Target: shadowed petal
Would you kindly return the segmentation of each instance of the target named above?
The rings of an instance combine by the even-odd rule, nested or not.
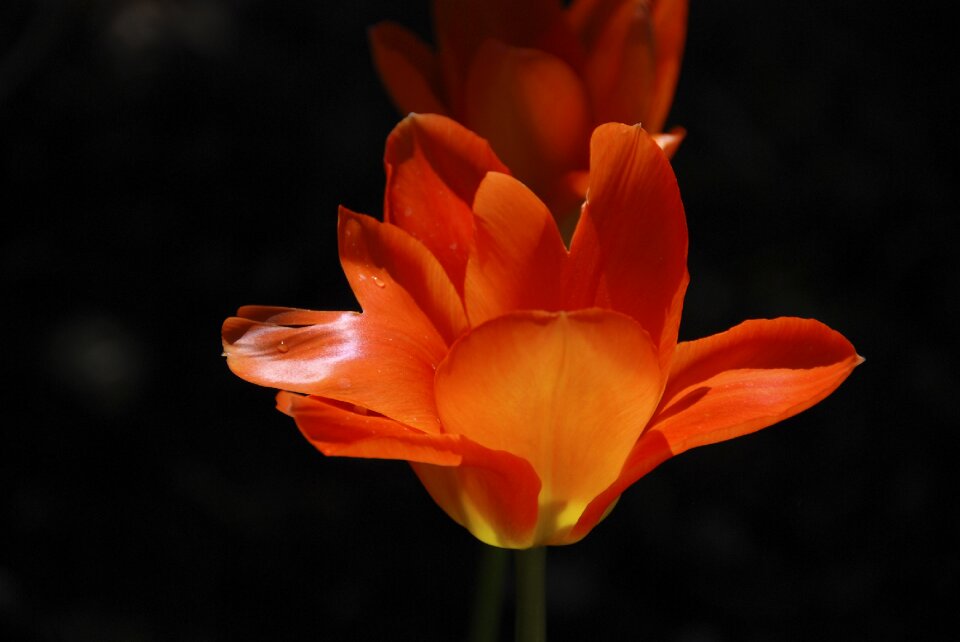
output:
[[[446,114],[447,110],[443,102],[439,65],[431,49],[413,33],[397,24],[386,21],[369,28],[368,33],[373,59],[379,75],[393,102],[401,113],[412,112]]]
[[[414,462],[413,468],[431,497],[451,518],[485,543],[506,548],[526,548],[535,545],[536,530],[539,511],[538,502],[541,486],[540,480],[530,463],[506,451],[488,449],[460,435],[449,435],[459,440],[463,459],[458,467],[446,467]]]
[[[578,519],[588,503],[618,477],[623,464],[657,404],[662,383],[656,352],[646,332],[627,316],[604,310],[592,309],[566,313],[524,312],[495,318],[461,338],[438,369],[436,379],[437,406],[445,430],[465,436],[489,448],[508,451],[532,463],[542,482],[537,544],[558,543]]]
[[[484,40],[491,38],[513,46],[528,47],[544,43],[553,44],[557,37],[555,26],[562,18],[560,4],[554,0],[535,0],[518,3],[510,0],[434,0],[433,13],[441,67],[444,80],[453,97],[460,96],[464,78],[474,56]],[[453,103],[454,113],[462,115],[465,104],[462,99]]]
[[[480,186],[474,204],[476,219],[475,243],[468,261],[465,290],[465,302],[471,325],[475,326],[495,316],[519,309],[557,310],[560,302],[561,272],[567,254],[553,218],[544,204],[522,183],[505,174],[489,173]]]
[[[833,392],[862,360],[851,345],[841,334],[814,320],[791,318],[780,318],[772,320],[753,320],[711,337],[678,345],[673,366],[661,403],[647,430],[643,433],[616,483],[597,498],[584,514],[573,533],[582,537],[595,525],[610,504],[630,485],[668,458],[694,447],[715,443],[753,432],[788,418],[814,405]]]
[[[660,351],[662,368],[666,368],[675,345],[683,298],[688,280],[686,265],[687,251],[687,232],[684,213],[676,180],[668,161],[657,143],[640,127],[610,123],[596,128],[591,143],[590,184],[581,217],[573,236],[565,282],[569,308],[597,306],[617,310],[634,318],[649,332]]]
[[[652,100],[645,125],[649,131],[657,132],[662,131],[673,100],[680,69],[685,42],[688,18],[688,0],[655,0],[652,4],[652,13],[655,50],[655,71],[652,92]]]
[[[410,326],[412,332],[418,332],[417,327],[427,325],[438,332],[449,346],[468,326],[461,300],[441,265],[424,245],[399,228],[341,208],[339,227],[339,244],[341,260],[345,274],[364,312],[378,318],[390,317],[394,323]]]
[[[591,121],[586,91],[580,79],[571,67],[561,59],[538,50],[508,46],[489,39],[483,44],[474,57],[467,79],[464,123],[486,139],[515,175],[535,192],[542,195],[553,192],[558,175],[570,170],[586,167]]]
[[[566,12],[566,19],[587,50],[585,73],[598,118],[595,122],[641,123],[648,132],[661,132],[675,92],[686,35],[688,8],[688,0],[575,0]]]
[[[226,319],[222,329],[224,349],[230,369],[241,378],[256,384],[291,391],[322,396],[367,408],[427,432],[439,432],[433,393],[434,369],[447,351],[442,338],[427,325],[411,333],[411,328],[388,317],[375,319],[370,316],[351,312],[320,312],[251,306],[238,310],[238,316]]]
[[[278,408],[295,419],[300,430],[313,445],[326,455],[405,460],[410,462],[433,498],[451,517],[482,540],[493,545],[522,547],[532,540],[537,518],[537,498],[541,484],[529,463],[506,452],[487,449],[460,435],[448,434],[426,434],[381,416],[355,410],[328,400],[282,392],[278,394]]]
[[[421,241],[439,261],[446,271],[458,292],[462,294],[466,262],[473,236],[473,214],[471,208],[477,187],[488,171],[510,172],[492,151],[488,143],[453,120],[437,115],[410,115],[398,124],[388,138],[385,155],[387,178],[384,209],[384,220],[397,226]]]
[[[298,427],[306,438],[325,455],[366,458],[393,459],[424,462],[446,466],[459,465],[463,457],[455,450],[455,440],[446,435],[422,432],[381,415],[344,403],[318,397],[311,397],[282,391],[277,394],[277,409],[295,419]]]
[[[585,80],[590,93],[595,123],[616,122],[632,124],[639,123],[654,131],[648,124],[655,69],[655,36],[651,20],[649,2],[642,0],[608,0],[600,2],[575,3],[568,15],[570,22],[574,24],[587,53],[584,69]]]

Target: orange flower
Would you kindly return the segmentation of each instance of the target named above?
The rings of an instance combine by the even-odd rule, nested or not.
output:
[[[576,212],[586,187],[590,135],[595,126],[607,122],[641,123],[648,132],[661,132],[675,91],[686,32],[688,0],[574,0],[566,10],[558,0],[435,0],[433,4],[437,45],[436,52],[405,28],[387,21],[370,29],[373,58],[389,94],[401,113],[433,113],[451,116],[487,140],[513,173],[543,199],[560,220]],[[671,154],[684,135],[678,128],[659,140]]]
[[[338,227],[342,268],[364,312],[325,312],[245,306],[222,327],[229,367],[245,380],[280,389],[278,405],[318,449],[328,455],[408,460],[435,501],[455,520],[489,545],[517,548],[578,542],[600,521],[627,487],[670,457],[688,449],[756,431],[806,409],[832,392],[861,360],[845,337],[814,320],[791,318],[750,321],[702,340],[676,343],[686,282],[687,227],[675,176],[662,150],[640,127],[612,124],[599,127],[592,136],[590,192],[568,251],[546,206],[500,163],[484,141],[446,117],[408,116],[391,134],[386,147],[387,187],[384,222],[342,208]]]

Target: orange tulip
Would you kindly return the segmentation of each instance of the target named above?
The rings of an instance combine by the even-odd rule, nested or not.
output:
[[[547,203],[559,220],[576,213],[588,181],[589,139],[594,127],[605,122],[641,123],[648,132],[661,132],[674,94],[686,32],[688,0],[574,0],[566,10],[558,0],[435,0],[433,4],[437,46],[435,52],[415,35],[395,23],[383,22],[370,29],[373,59],[390,96],[401,112],[448,114],[487,140],[513,173]],[[661,135],[660,143],[671,153],[683,137],[682,129]]]
[[[384,222],[341,208],[338,239],[343,270],[364,312],[326,312],[246,306],[223,324],[223,339],[229,367],[245,380],[280,389],[278,407],[291,416],[307,439],[326,455],[408,460],[432,497],[449,515],[485,543],[511,548],[573,543],[584,537],[610,510],[622,491],[663,461],[686,450],[756,431],[808,408],[832,392],[860,361],[849,341],[816,320],[793,318],[749,321],[703,340],[676,342],[686,282],[687,228],[676,180],[665,154],[640,126],[601,125],[592,136],[590,190],[568,251],[546,206],[499,162],[485,142],[447,117],[410,115],[389,136],[385,157],[388,176]]]

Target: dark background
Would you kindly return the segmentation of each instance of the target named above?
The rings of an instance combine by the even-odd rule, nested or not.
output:
[[[273,393],[234,378],[220,357],[219,324],[241,304],[260,303],[327,309],[354,308],[334,250],[337,205],[379,215],[383,182],[381,146],[397,119],[369,63],[364,28],[389,16],[428,35],[427,2],[212,0],[5,0],[0,7],[0,278],[3,294],[4,419],[0,442],[0,640],[461,640],[466,626],[479,544],[437,509],[404,463],[324,459],[273,406]],[[805,414],[750,437],[691,452],[661,466],[626,493],[613,514],[579,545],[549,550],[551,640],[930,640],[940,624],[956,628],[957,552],[955,237],[957,186],[952,32],[946,19],[919,3],[754,1],[693,3],[684,65],[670,122],[690,131],[674,162],[689,220],[691,282],[681,334],[694,339],[752,318],[785,314],[817,318],[846,334],[867,360],[833,396]]]

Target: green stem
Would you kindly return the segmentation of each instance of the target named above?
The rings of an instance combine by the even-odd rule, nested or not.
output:
[[[546,600],[545,589],[546,547],[540,547],[516,551],[515,560],[516,586],[517,592],[515,642],[546,642]]]
[[[508,558],[508,550],[482,544],[470,630],[469,642],[497,642],[500,637],[500,628],[505,576]]]

